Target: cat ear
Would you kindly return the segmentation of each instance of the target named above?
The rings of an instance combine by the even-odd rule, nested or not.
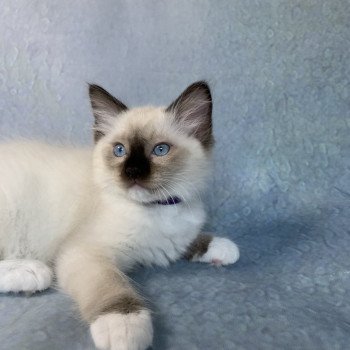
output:
[[[213,145],[212,124],[212,99],[210,89],[207,83],[203,81],[192,83],[166,110],[166,112],[170,112],[175,116],[175,120],[185,129],[185,131],[197,138],[205,148],[209,148]]]
[[[95,143],[108,132],[115,117],[128,109],[123,103],[114,97],[101,87],[93,84],[89,84],[89,94],[92,108],[95,119],[94,128],[94,137]]]

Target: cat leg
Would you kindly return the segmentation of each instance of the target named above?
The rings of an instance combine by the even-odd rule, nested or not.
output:
[[[145,350],[152,344],[153,330],[150,310],[145,307],[142,300],[135,291],[124,274],[116,268],[112,262],[102,253],[97,251],[96,248],[71,247],[64,249],[57,259],[57,275],[59,286],[70,295],[77,303],[83,319],[90,324],[90,330],[94,343],[98,349],[122,350]]]
[[[198,262],[210,263],[216,265],[227,265],[235,263],[239,258],[239,249],[237,245],[232,241],[226,238],[218,237],[214,237],[208,234],[200,233],[189,246],[184,256],[187,259],[191,261]]]
[[[0,293],[13,292],[27,292],[32,293],[37,291],[41,291],[48,288],[51,284],[52,280],[52,271],[46,264],[38,260],[20,259],[9,259],[0,261]]]

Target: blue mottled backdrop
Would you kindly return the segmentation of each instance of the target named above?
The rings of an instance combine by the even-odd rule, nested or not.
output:
[[[156,339],[154,350],[196,350],[347,349],[350,341],[350,72],[350,4],[348,0],[193,1],[185,0],[163,1],[114,1],[90,0],[31,1],[1,0],[0,8],[0,137],[37,137],[50,140],[68,140],[78,143],[91,143],[92,117],[87,96],[87,81],[102,85],[131,106],[146,104],[169,104],[190,82],[205,78],[212,86],[214,98],[214,119],[216,140],[215,169],[208,198],[209,228],[236,240],[241,248],[241,259],[234,267],[218,268],[181,262],[170,268],[139,271],[135,276],[141,290],[147,295],[155,312]],[[0,348],[5,350],[84,350],[93,348],[87,329],[74,315],[70,301],[60,293],[49,291],[30,298],[22,296],[0,296]]]

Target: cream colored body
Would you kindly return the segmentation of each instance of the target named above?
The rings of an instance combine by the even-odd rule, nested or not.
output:
[[[3,259],[20,258],[29,258],[42,260],[47,263],[52,261],[59,246],[67,236],[74,233],[91,209],[93,190],[91,179],[91,151],[82,149],[57,147],[35,142],[22,141],[0,145],[0,243],[1,255]]]
[[[59,248],[64,242],[67,246],[70,240],[104,248],[108,247],[109,252],[120,268],[128,269],[135,263],[166,265],[180,256],[199,231],[204,219],[204,212],[200,203],[186,203],[174,206],[144,205],[130,199],[103,194],[94,184],[91,165],[92,159],[92,151],[88,150],[47,145],[35,142],[19,142],[0,146],[0,246],[3,259],[26,258],[36,259],[49,263],[55,259]]]

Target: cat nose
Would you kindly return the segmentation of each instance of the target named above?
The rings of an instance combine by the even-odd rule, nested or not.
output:
[[[137,167],[127,167],[125,170],[125,172],[128,178],[134,180],[140,177],[141,173],[141,170]]]

